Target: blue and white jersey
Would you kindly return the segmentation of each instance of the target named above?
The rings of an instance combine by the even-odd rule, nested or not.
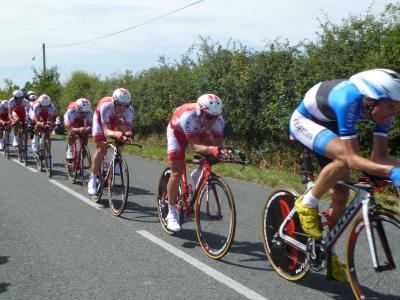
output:
[[[358,120],[371,119],[362,112],[362,104],[363,96],[354,84],[345,79],[337,79],[339,80],[326,81],[318,83],[307,92],[304,99],[297,108],[297,111],[301,113],[304,117],[308,118],[324,126],[328,127],[333,124],[339,129],[337,133],[341,139],[352,139],[357,137],[355,125]],[[374,133],[376,135],[386,136],[394,119],[392,119],[383,125],[376,125]]]

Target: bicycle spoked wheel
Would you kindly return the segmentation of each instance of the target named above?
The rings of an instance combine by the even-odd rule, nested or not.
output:
[[[262,210],[261,220],[262,236],[262,241],[267,258],[275,270],[285,279],[293,281],[303,278],[309,270],[309,265],[305,253],[290,245],[279,236],[279,228],[293,207],[298,194],[295,190],[279,188],[274,190],[266,197]],[[290,220],[284,229],[283,233],[304,244],[307,242],[307,238],[303,231],[297,214]]]
[[[125,208],[127,202],[129,186],[129,173],[127,164],[125,160],[121,158],[112,161],[111,168],[112,172],[109,179],[109,206],[111,211],[114,216],[120,216]]]
[[[28,166],[28,150],[27,141],[26,143],[24,139],[24,145],[23,149],[24,161],[25,166]]]
[[[208,257],[215,259],[219,259],[226,255],[229,250],[234,238],[236,222],[235,206],[232,193],[226,183],[218,175],[212,175],[207,182],[203,183],[198,192],[195,207],[195,211],[196,231],[198,239],[202,248]]]
[[[89,150],[86,146],[81,146],[81,152],[82,150],[80,161],[80,175],[82,180],[82,184],[85,189],[87,190],[87,186],[90,178],[91,170],[91,158]]]
[[[156,202],[158,215],[159,217],[160,223],[165,232],[171,235],[175,233],[174,232],[168,229],[167,226],[167,220],[166,220],[168,213],[168,207],[167,190],[167,186],[170,176],[171,171],[169,167],[168,167],[163,170],[163,171],[160,177],[159,183],[158,186],[158,192]]]
[[[9,149],[10,134],[8,132],[4,132],[4,149],[3,149],[5,157],[6,157],[8,160],[10,156],[8,155],[10,154]]]
[[[350,232],[347,243],[347,274],[354,294],[357,299],[400,299],[400,258],[400,216],[390,211],[381,209],[374,212],[371,217],[371,227],[376,246],[378,265],[382,270],[377,271],[373,268],[371,256],[367,239],[366,229],[363,220],[361,216],[355,221]]]
[[[17,150],[18,152],[18,158],[21,163],[24,161],[24,140],[21,128],[18,132],[17,136],[18,144]]]
[[[48,177],[51,177],[52,173],[52,159],[50,151],[50,149],[49,145],[48,140],[45,140],[43,149],[44,155],[44,164],[46,173]]]
[[[71,183],[75,183],[76,181],[76,175],[77,175],[75,171],[76,159],[77,159],[75,155],[76,151],[75,150],[76,146],[74,143],[73,148],[74,158],[72,159],[67,159],[66,162],[66,166],[68,178]],[[68,149],[68,143],[66,147],[66,153]]]

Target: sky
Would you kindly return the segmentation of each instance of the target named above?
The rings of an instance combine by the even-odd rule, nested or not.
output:
[[[46,67],[57,66],[64,83],[74,71],[83,71],[104,77],[129,70],[135,73],[158,65],[159,57],[163,56],[172,62],[181,58],[192,45],[199,42],[201,37],[205,37],[224,46],[232,39],[252,49],[262,50],[267,42],[278,38],[289,40],[292,45],[304,40],[315,41],[320,22],[328,16],[331,21],[338,24],[350,15],[364,14],[371,6],[371,13],[378,14],[382,12],[385,4],[397,2],[386,0],[278,0],[204,0],[175,13],[127,31],[105,38],[72,46],[65,45],[92,39],[122,30],[153,19],[196,2],[196,0],[115,0],[111,1],[91,0],[20,0],[5,1],[1,4],[0,33],[0,87],[5,87],[4,79],[11,79],[14,83],[23,87],[26,81],[32,81],[33,74],[32,67],[43,70],[42,43],[46,44]]]

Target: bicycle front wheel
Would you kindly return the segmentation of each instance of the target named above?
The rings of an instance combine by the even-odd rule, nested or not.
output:
[[[295,199],[299,196],[297,192],[291,189],[281,188],[277,188],[271,192],[265,199],[261,214],[262,241],[266,255],[273,268],[277,271],[279,275],[288,280],[293,281],[299,280],[305,276],[309,270],[309,265],[305,253],[299,250],[282,239],[279,234],[279,229],[282,223],[286,218],[294,206]],[[287,235],[296,240],[304,244],[307,242],[307,238],[303,231],[297,213],[292,220],[289,221],[283,231],[285,235]]]
[[[81,149],[80,168],[80,174],[82,179],[82,183],[83,187],[87,190],[87,185],[90,178],[91,171],[91,158],[89,150],[86,146],[82,146]]]
[[[400,216],[388,210],[381,209],[373,210],[370,216],[371,229],[377,255],[378,268],[375,270],[372,263],[371,253],[367,239],[367,232],[362,215],[354,222],[349,234],[347,242],[347,274],[354,294],[357,299],[400,299],[400,243]]]
[[[52,159],[50,151],[50,146],[48,140],[45,140],[43,149],[44,155],[43,157],[45,161],[45,170],[48,177],[51,177],[52,173]]]
[[[122,158],[118,158],[113,160],[111,166],[111,174],[109,178],[109,206],[113,215],[116,216],[120,216],[125,208],[127,202],[129,187],[129,174],[128,167],[126,161]]]
[[[73,145],[74,151],[73,149],[74,157],[73,159],[67,159],[66,161],[66,165],[68,178],[71,183],[75,183],[76,181],[76,171],[75,173],[76,159],[77,159],[75,155],[76,151],[76,146],[75,144]],[[68,149],[68,145],[67,143],[66,150],[67,151]]]
[[[234,199],[229,187],[219,176],[212,174],[207,181],[202,184],[198,191],[195,208],[196,233],[201,246],[207,256],[213,259],[220,259],[226,255],[230,248],[234,238],[236,222],[236,217]]]

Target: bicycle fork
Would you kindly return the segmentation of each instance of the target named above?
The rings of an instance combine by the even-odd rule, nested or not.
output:
[[[379,238],[382,244],[384,252],[388,261],[384,266],[379,265],[377,252],[376,245],[376,240],[375,235],[372,229],[375,225],[371,224],[369,213],[370,213],[369,204],[369,200],[367,199],[362,201],[362,208],[363,224],[365,228],[369,249],[371,256],[372,263],[375,271],[380,272],[387,270],[391,270],[395,268],[394,262],[382,224],[378,219],[375,224]]]

